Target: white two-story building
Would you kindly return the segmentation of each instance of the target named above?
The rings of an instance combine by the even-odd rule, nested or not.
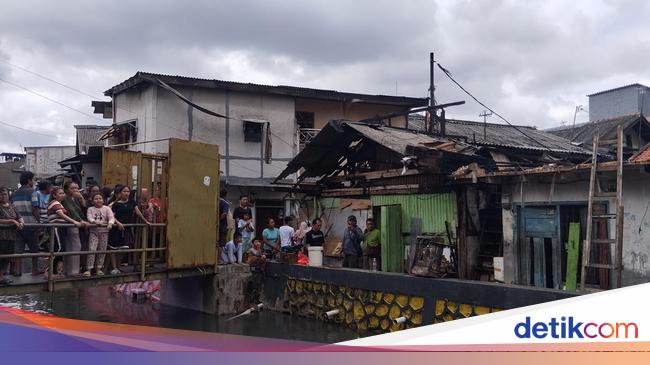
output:
[[[330,120],[337,119],[359,120],[426,105],[429,99],[397,96],[372,95],[286,86],[273,86],[138,72],[134,76],[107,90],[104,94],[112,98],[112,102],[92,102],[96,112],[113,120],[111,144],[141,142],[128,148],[148,153],[167,153],[166,139],[172,137],[219,145],[222,186],[228,190],[228,199],[236,204],[240,194],[247,194],[253,199],[255,220],[260,223],[267,217],[282,218],[287,208],[288,186],[283,188],[270,184],[311,137]],[[399,117],[388,121],[393,126],[406,126],[406,117]]]

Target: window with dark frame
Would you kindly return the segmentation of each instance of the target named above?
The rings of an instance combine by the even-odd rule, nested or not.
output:
[[[295,118],[299,128],[311,128],[313,129],[315,125],[315,112],[297,111],[295,113]]]
[[[244,121],[243,127],[244,129],[244,142],[262,142],[262,129],[263,123],[247,121]]]

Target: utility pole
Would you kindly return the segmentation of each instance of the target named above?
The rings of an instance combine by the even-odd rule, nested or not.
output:
[[[571,135],[571,139],[569,140],[573,141],[574,137],[575,129],[575,125],[576,119],[578,112],[583,111],[585,111],[584,107],[581,105],[577,105],[575,108],[572,126]]]
[[[435,61],[433,52],[430,52],[430,85],[429,92],[430,90],[429,102],[429,106],[430,120],[428,133],[433,133],[433,127],[436,122],[436,112],[434,108],[435,104],[435,94],[434,73],[434,69]]]
[[[484,121],[484,141],[488,140],[487,139],[486,135],[487,133],[487,118],[493,115],[492,111],[491,113],[490,111],[489,114],[487,110],[484,110],[480,115],[479,113],[479,117],[483,117]]]

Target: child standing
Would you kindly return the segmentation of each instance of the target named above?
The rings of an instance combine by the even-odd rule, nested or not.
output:
[[[89,228],[89,253],[98,250],[103,251],[107,249],[108,233],[111,229],[115,221],[114,215],[112,209],[104,205],[102,194],[96,193],[92,198],[93,206],[89,207],[87,211],[87,216],[89,223],[97,225]],[[83,274],[85,276],[90,276],[93,268],[95,269],[96,275],[100,276],[104,275],[103,266],[106,255],[102,253],[97,255],[91,254],[87,255],[86,270]]]
[[[251,217],[248,212],[244,212],[242,219],[238,220],[238,231],[241,235],[242,241],[242,247],[239,251],[239,256],[238,258],[239,262],[243,262],[242,257],[242,253],[246,253],[249,249],[254,235],[255,229],[253,225]]]

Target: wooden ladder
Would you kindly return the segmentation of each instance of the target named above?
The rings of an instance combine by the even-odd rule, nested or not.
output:
[[[617,130],[616,192],[596,192],[597,185],[598,155],[599,135],[598,131],[594,134],[588,201],[586,235],[583,248],[580,287],[581,290],[585,290],[585,286],[588,268],[616,270],[616,287],[621,288],[622,272],[623,216],[624,211],[622,203],[622,183],[623,163],[622,130],[620,125]],[[608,263],[592,263],[590,257],[592,243],[601,244],[615,245],[615,253],[614,264]],[[615,219],[616,225],[614,239],[593,239],[594,220],[602,220],[604,219]],[[614,206],[609,210],[615,212],[608,214],[593,214],[594,198],[614,198]]]

